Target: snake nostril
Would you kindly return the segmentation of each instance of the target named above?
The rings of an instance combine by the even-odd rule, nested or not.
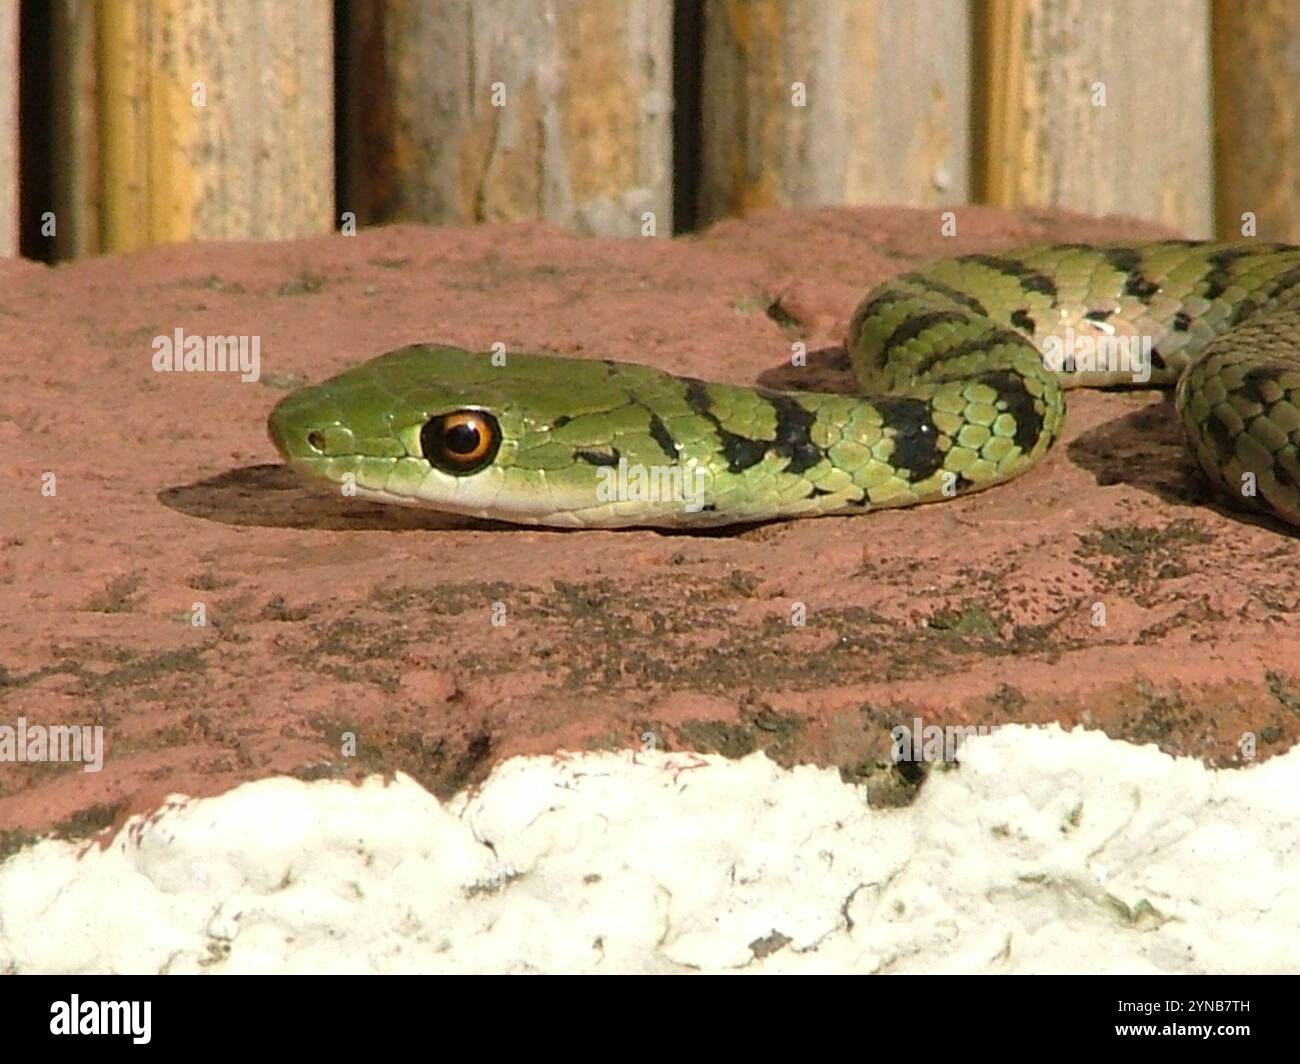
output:
[[[325,449],[326,443],[324,434],[317,430],[309,433],[306,438],[309,445],[316,450],[323,452]]]

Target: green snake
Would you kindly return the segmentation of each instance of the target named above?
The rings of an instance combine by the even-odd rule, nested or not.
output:
[[[1123,246],[1047,245],[945,259],[893,278],[868,293],[852,317],[846,346],[861,394],[779,391],[678,377],[643,365],[417,344],[395,350],[284,398],[269,416],[270,436],[291,467],[365,498],[518,523],[569,527],[702,526],[864,511],[953,498],[1018,476],[1042,458],[1063,430],[1064,390],[1076,386],[1176,385],[1175,405],[1198,463],[1220,491],[1240,504],[1300,526],[1300,248],[1274,244],[1167,241]]]

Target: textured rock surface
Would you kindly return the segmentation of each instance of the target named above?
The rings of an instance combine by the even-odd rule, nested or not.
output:
[[[356,778],[373,771],[405,771],[441,797],[479,781],[506,755],[588,749],[684,748],[838,767],[883,801],[905,801],[912,783],[884,766],[891,725],[1062,721],[1224,766],[1239,763],[1240,736],[1254,735],[1257,761],[1289,749],[1300,729],[1300,547],[1295,539],[1210,506],[1166,404],[1157,393],[1071,394],[1068,433],[1046,463],[1023,480],[940,507],[771,525],[720,536],[514,530],[344,500],[287,477],[264,433],[264,417],[286,388],[416,339],[623,359],[736,382],[847,387],[824,356],[802,371],[788,367],[791,340],[802,337],[813,352],[836,344],[857,298],[872,284],[925,258],[1045,240],[1132,239],[1160,235],[1150,225],[965,208],[957,238],[941,239],[935,212],[884,209],[764,215],[678,242],[579,238],[549,227],[399,228],[287,244],[180,246],[52,268],[0,263],[0,668],[0,724],[103,724],[108,746],[104,769],[0,763],[0,824],[6,849],[55,826],[76,837],[172,794],[210,795],[270,774]],[[154,372],[152,340],[175,332],[260,337],[261,380],[243,384],[235,374]],[[491,625],[494,602],[505,604],[506,625]],[[57,495],[41,494],[47,472],[57,475]],[[806,625],[790,624],[795,603],[806,607]],[[207,625],[189,622],[197,602]]]

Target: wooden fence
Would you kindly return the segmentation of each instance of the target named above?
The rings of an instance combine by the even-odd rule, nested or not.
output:
[[[1192,236],[1239,235],[1250,219],[1261,238],[1300,241],[1300,0],[422,0],[0,0],[0,253],[59,258],[189,239],[274,239],[396,220],[455,223],[544,219],[596,233],[666,235],[766,207],[877,203],[931,205],[978,202],[1158,218]]]

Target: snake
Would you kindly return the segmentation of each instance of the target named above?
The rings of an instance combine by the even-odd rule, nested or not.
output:
[[[859,387],[850,393],[775,389],[701,380],[632,362],[468,349],[430,342],[408,344],[285,396],[269,414],[269,435],[290,468],[350,496],[520,524],[575,528],[693,528],[868,511],[949,500],[1017,478],[1042,460],[1064,429],[1066,391],[1075,387],[1174,388],[1174,407],[1197,463],[1224,502],[1300,527],[1300,247],[1252,242],[1163,241],[1112,245],[1048,244],[945,258],[892,277],[868,292],[852,315],[843,347]]]

